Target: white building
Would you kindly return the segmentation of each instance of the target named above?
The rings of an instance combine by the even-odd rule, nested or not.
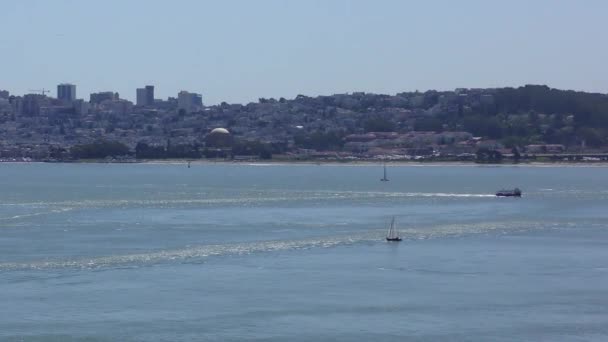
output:
[[[189,113],[201,110],[203,106],[202,100],[202,96],[201,94],[186,92],[188,91],[180,91],[178,94],[178,110],[183,110],[188,113]]]

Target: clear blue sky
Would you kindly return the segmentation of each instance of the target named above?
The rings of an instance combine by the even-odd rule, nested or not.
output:
[[[135,99],[135,88],[148,84],[156,85],[156,98],[174,97],[179,90],[200,91],[206,104],[253,101],[260,97],[293,97],[298,94],[315,95],[362,91],[391,94],[402,91],[472,87],[517,86],[530,83],[568,89],[608,92],[608,0],[511,0],[507,1],[477,0],[394,0],[363,1],[329,0],[219,0],[215,1],[193,0],[0,0],[0,88],[19,94],[27,93],[29,89],[50,88],[54,97],[57,83],[66,82],[77,84],[77,96],[87,99],[90,92],[109,90],[118,91],[124,98]]]

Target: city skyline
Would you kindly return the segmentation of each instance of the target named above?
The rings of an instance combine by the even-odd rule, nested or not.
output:
[[[124,96],[118,92],[110,90],[97,91],[78,97],[76,95],[77,84],[63,82],[56,85],[56,92],[47,88],[37,89],[30,89],[25,93],[21,94],[15,93],[9,88],[4,89],[0,89],[0,92],[9,94],[3,97],[7,98],[10,96],[22,98],[27,95],[40,95],[64,101],[68,103],[76,101],[82,101],[94,103],[107,99],[118,100],[125,100],[137,106],[153,106],[156,101],[179,100],[180,96],[183,95],[188,97],[188,102],[200,103],[201,108],[204,105],[202,99],[204,94],[181,89],[175,94],[169,94],[165,97],[156,97],[154,94],[155,85],[147,85],[142,88],[137,88],[134,90],[135,96]],[[545,84],[523,84],[515,86],[477,87],[459,87],[451,89],[441,89],[437,88],[425,89],[416,89],[415,92],[424,93],[429,92],[437,92],[441,93],[465,90],[482,90],[508,88],[520,88],[526,86],[540,86],[563,91],[571,91],[594,94],[605,94],[600,92],[577,89],[562,89],[550,87]],[[392,96],[413,91],[399,91],[395,93],[380,93],[361,91],[348,91],[343,93],[323,94],[316,94],[311,96],[303,94],[297,94],[309,97],[330,96],[353,94],[386,95]],[[271,97],[265,98],[261,97],[247,102],[234,102],[229,104],[240,104],[257,103],[266,99],[271,99],[278,100],[279,97]],[[207,104],[210,106],[217,106],[226,101],[219,103]],[[66,97],[65,92],[72,94]],[[297,95],[287,100],[295,99]],[[70,90],[63,90],[68,87]],[[193,99],[189,98],[193,95]]]
[[[168,98],[185,89],[205,94],[205,104],[246,103],[262,97],[294,98],[298,93],[313,96],[360,91],[391,94],[403,91],[436,89],[479,88],[544,84],[557,88],[607,93],[608,72],[602,65],[608,57],[608,50],[603,43],[602,15],[608,10],[608,2],[590,1],[581,4],[565,1],[510,2],[503,4],[469,0],[450,7],[444,0],[419,3],[401,1],[365,2],[361,1],[303,2],[266,1],[254,3],[239,1],[222,2],[182,1],[171,3],[156,1],[109,1],[92,17],[87,3],[62,0],[51,2],[36,1],[4,2],[0,29],[12,33],[1,38],[0,51],[6,66],[0,86],[14,94],[32,93],[29,89],[50,89],[62,82],[77,84],[80,95],[108,91],[118,92],[124,98],[136,103],[135,89],[146,84],[153,84],[158,98]]]

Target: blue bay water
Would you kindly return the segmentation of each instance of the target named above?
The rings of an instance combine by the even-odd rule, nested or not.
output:
[[[604,341],[608,339],[608,167],[522,166],[388,166],[389,182],[380,182],[382,167],[367,165],[283,165],[193,164],[191,169],[182,164],[1,164],[0,169],[0,341],[220,341],[241,340],[300,341],[319,340],[344,341]],[[383,240],[389,217],[395,216],[404,241],[394,245]],[[524,191],[523,199],[497,198],[492,194],[500,188],[517,186]]]

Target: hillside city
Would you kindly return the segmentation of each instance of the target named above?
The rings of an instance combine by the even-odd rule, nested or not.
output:
[[[121,98],[119,94],[111,91],[91,93],[88,100],[76,98],[76,84],[58,84],[55,98],[50,96],[46,90],[20,96],[13,95],[5,90],[0,91],[0,161],[67,161],[85,159],[104,159],[114,161],[133,161],[138,159],[201,158],[240,160],[266,159],[297,160],[421,160],[499,162],[504,160],[591,161],[607,160],[608,95],[558,90],[543,86],[529,85],[517,88],[463,89],[448,91],[405,92],[392,95],[375,94],[359,92],[311,97],[300,94],[293,99],[260,98],[256,103],[205,106],[201,94],[183,91],[167,99],[156,99],[152,85],[136,89],[136,103]]]

